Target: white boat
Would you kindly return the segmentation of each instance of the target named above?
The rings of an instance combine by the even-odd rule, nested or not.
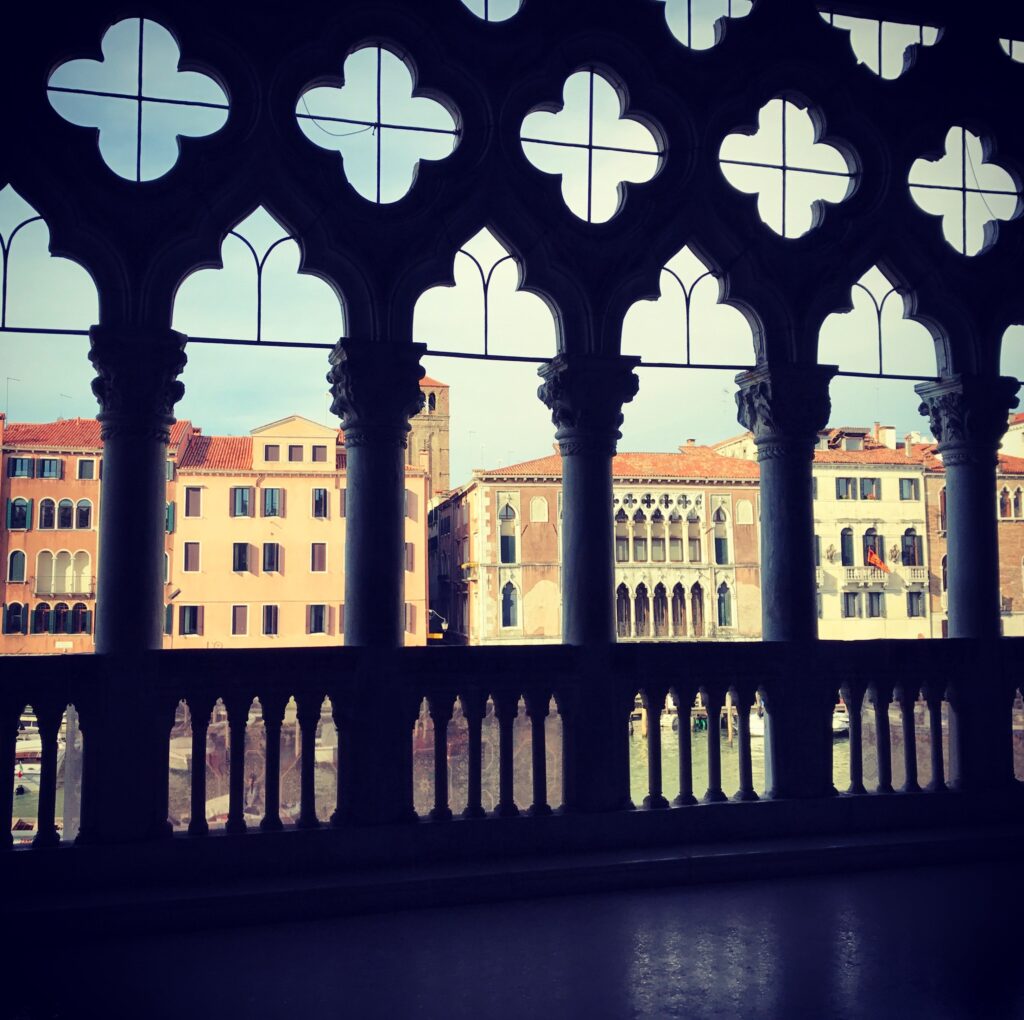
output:
[[[834,737],[845,735],[849,732],[849,721],[846,709],[837,707],[834,711],[832,717],[832,733]]]
[[[765,718],[755,709],[751,711],[749,718],[749,729],[751,738],[763,738],[765,731]]]

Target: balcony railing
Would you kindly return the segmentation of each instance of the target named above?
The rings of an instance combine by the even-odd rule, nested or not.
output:
[[[866,586],[875,584],[884,585],[889,575],[884,571],[878,568],[865,566],[857,567],[845,567],[845,580],[847,585],[855,585]]]
[[[924,585],[928,583],[928,568],[924,566],[908,566],[903,568],[907,583]]]
[[[39,597],[53,598],[65,600],[74,599],[92,599],[95,595],[95,585],[93,576],[89,574],[77,578],[61,579],[32,577],[30,581],[33,594]]]

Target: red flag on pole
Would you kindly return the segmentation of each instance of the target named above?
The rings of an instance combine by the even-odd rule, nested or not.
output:
[[[867,561],[868,565],[882,570],[887,573],[891,573],[890,569],[880,557],[877,553],[874,548],[869,547],[867,553]]]

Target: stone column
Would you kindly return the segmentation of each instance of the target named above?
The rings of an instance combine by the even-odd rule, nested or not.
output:
[[[835,366],[781,364],[761,366],[737,376],[738,421],[753,433],[760,469],[760,497],[762,632],[764,641],[809,642],[817,639],[816,584],[813,541],[812,462],[816,434],[827,425],[830,413],[829,382],[837,370]],[[817,797],[833,792],[831,777],[831,731],[829,716],[834,697],[807,697],[807,684],[795,685],[799,675],[783,675],[761,691],[767,713],[765,737],[767,789],[770,797]]]
[[[636,394],[639,384],[634,372],[639,358],[560,354],[539,370],[544,381],[537,393],[551,410],[563,465],[562,540],[562,642],[583,647],[572,697],[559,707],[568,733],[565,746],[566,811],[606,811],[630,805],[628,770],[628,706],[618,694],[608,654],[615,640],[614,539],[612,513],[612,461],[622,421],[621,406]]]
[[[419,362],[426,345],[413,343],[389,344],[342,339],[331,352],[328,379],[334,399],[331,410],[341,418],[347,458],[345,577],[345,645],[385,648],[402,646],[404,633],[405,452],[410,428],[409,421],[422,407],[425,399],[418,385],[425,372]]]
[[[81,842],[130,842],[169,833],[167,818],[167,742],[174,715],[154,689],[158,663],[152,653],[161,648],[163,625],[163,562],[166,496],[166,460],[174,407],[185,391],[178,377],[185,365],[185,335],[172,331],[96,326],[90,332],[90,359],[98,374],[91,387],[100,405],[99,419],[104,447],[97,566],[96,652],[106,658],[101,685],[80,718],[85,738]]]
[[[100,405],[99,419],[103,442],[102,495],[99,519],[99,543],[96,627],[96,652],[122,655],[162,647],[163,626],[163,564],[166,494],[166,460],[174,407],[185,391],[178,377],[186,364],[185,335],[169,330],[134,333],[128,329],[97,326],[90,329],[90,359],[98,374],[91,387]]]
[[[999,565],[996,484],[997,453],[1010,410],[1017,406],[1018,380],[1007,377],[983,377],[962,374],[914,387],[922,400],[920,412],[928,416],[946,474],[946,497],[949,637],[990,641],[1000,636]],[[1001,671],[991,646],[980,646],[969,674],[958,670],[950,677],[950,786],[963,790],[979,790],[1002,786],[1013,781],[1010,704],[1013,694],[1003,690]]]
[[[635,396],[639,383],[633,371],[640,359],[627,357],[559,354],[539,370],[544,381],[537,394],[551,410],[563,466],[562,537],[562,643],[580,645],[604,644],[615,641],[614,542],[612,515],[612,462],[623,419],[620,407]]]

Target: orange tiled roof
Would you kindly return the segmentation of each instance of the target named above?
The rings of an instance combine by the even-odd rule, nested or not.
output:
[[[426,374],[420,381],[420,387],[428,386],[436,388],[440,387],[443,388],[448,388],[448,384],[439,381]]]
[[[894,450],[884,446],[866,445],[864,449],[859,451],[839,450],[815,450],[814,455],[814,463],[839,463],[874,465],[909,465],[920,466],[928,461],[929,457],[928,451],[933,448],[928,444],[915,444],[908,455],[904,448]]]
[[[1000,454],[998,458],[998,472],[1005,474],[1020,474],[1024,475],[1024,458],[1013,456]]]
[[[42,449],[89,449],[100,450],[103,444],[100,434],[100,423],[94,418],[83,418],[77,417],[48,423],[8,423],[4,429],[4,445],[32,447]],[[180,444],[185,434],[192,426],[188,419],[175,422],[171,430],[171,446],[175,447]]]
[[[212,436],[198,435],[191,439],[179,463],[180,469],[227,470],[239,470],[252,471],[253,464],[251,436]]]
[[[627,452],[614,456],[612,468],[614,478],[659,478],[681,480],[713,478],[728,480],[752,480],[760,477],[757,462],[723,456],[704,446],[693,446],[679,452]],[[483,474],[499,477],[561,477],[562,471],[561,456],[556,454],[505,467],[487,470]]]

